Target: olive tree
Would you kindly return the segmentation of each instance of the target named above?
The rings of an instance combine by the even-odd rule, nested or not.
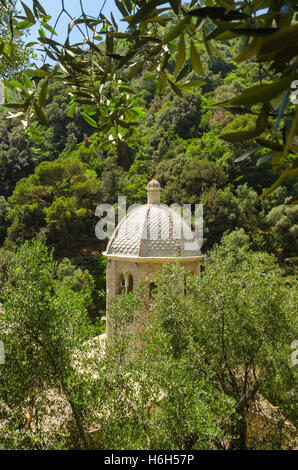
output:
[[[263,393],[266,398],[282,406],[294,389],[295,379],[295,371],[290,362],[291,349],[290,345],[297,335],[297,326],[295,319],[297,308],[297,299],[295,295],[296,281],[284,277],[274,258],[266,253],[254,252],[248,249],[247,237],[232,234],[224,238],[221,244],[208,253],[207,262],[199,280],[195,277],[186,277],[186,296],[176,296],[175,290],[183,271],[166,266],[156,280],[158,287],[154,303],[154,308],[166,332],[172,332],[171,343],[177,356],[183,355],[190,345],[203,351],[199,368],[204,364],[212,373],[209,379],[213,386],[235,400],[236,415],[232,416],[232,425],[223,419],[223,425],[235,434],[230,446],[243,449],[248,446],[247,433],[247,422],[248,414],[256,401],[259,393]]]
[[[93,331],[87,316],[87,306],[90,300],[90,291],[88,287],[74,290],[56,278],[57,265],[42,240],[25,243],[14,255],[9,257],[0,287],[1,302],[0,327],[0,336],[5,348],[5,364],[0,367],[0,447],[13,449],[59,448],[59,443],[80,448],[88,448],[88,439],[83,421],[84,402],[86,395],[84,391],[88,382],[88,375],[82,375],[75,366],[74,355],[80,353]]]

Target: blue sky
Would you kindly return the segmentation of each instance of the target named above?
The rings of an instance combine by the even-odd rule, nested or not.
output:
[[[110,20],[110,16],[111,10],[121,32],[126,30],[127,24],[126,22],[120,21],[121,15],[115,4],[114,0],[81,0],[86,14],[97,17],[103,5],[102,13]],[[61,0],[39,0],[45,10],[52,18],[49,22],[53,27],[61,10]],[[61,43],[64,43],[67,33],[68,25],[71,20],[65,13],[63,13],[56,28],[57,35],[54,39]],[[81,14],[80,0],[64,0],[65,7],[72,17],[73,18],[79,18]],[[82,41],[82,36],[76,27],[74,27],[71,33],[71,43],[73,44]],[[36,40],[38,33],[38,27],[32,27],[26,42],[30,42]],[[32,8],[32,0],[22,0],[31,8]],[[21,2],[18,0],[17,7],[22,10]],[[266,10],[259,10],[259,14],[263,13]]]
[[[39,0],[41,5],[42,5],[47,13],[53,17],[50,21],[51,26],[54,26],[56,20],[61,10],[61,0]],[[102,13],[109,19],[111,10],[119,26],[119,30],[124,31],[126,27],[127,23],[120,21],[121,15],[114,3],[114,0],[106,0]],[[57,26],[56,31],[58,35],[53,39],[63,43],[66,37],[69,22],[72,20],[64,13],[61,17]],[[82,0],[85,12],[90,15],[98,17],[97,16],[105,0]],[[64,0],[65,7],[73,18],[79,18],[81,15],[80,0]],[[77,28],[73,28],[71,35],[71,43],[81,42],[82,37]],[[36,27],[32,27],[26,42],[34,41],[38,32]],[[31,9],[32,6],[32,0],[23,0]],[[17,7],[21,10],[23,9],[19,0]]]

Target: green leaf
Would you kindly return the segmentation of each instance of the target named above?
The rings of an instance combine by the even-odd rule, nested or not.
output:
[[[33,0],[33,7],[34,11],[38,11],[37,10],[41,13],[46,16],[46,13],[44,9],[38,0]]]
[[[45,70],[41,68],[42,69],[37,69],[35,70],[31,69],[27,71],[30,75],[34,77],[43,78],[48,76],[48,72]]]
[[[118,26],[116,21],[115,20],[113,13],[111,12],[110,14],[113,25],[116,31],[118,30]]]
[[[237,35],[227,29],[222,31],[218,28],[215,30],[207,36],[206,40],[210,40],[213,39],[217,41],[224,41],[233,39],[237,37]]]
[[[25,20],[23,21],[22,21],[18,23],[17,22],[16,29],[19,30],[23,30],[28,28],[32,26],[34,23],[30,22],[32,21]]]
[[[87,114],[83,112],[83,114],[81,111],[81,114],[88,124],[90,124],[92,127],[97,128],[98,126],[95,120],[94,120]]]
[[[179,86],[177,85],[169,79],[168,80],[168,81],[171,87],[175,93],[176,94],[181,97],[183,96],[183,94]]]
[[[158,77],[156,92],[158,93],[162,93],[166,88],[166,78],[162,73],[160,74],[159,75],[159,79]]]
[[[296,74],[291,76],[287,76],[281,79],[266,85],[259,85],[251,87],[243,91],[241,95],[221,103],[216,104],[215,106],[220,106],[229,104],[238,105],[251,105],[263,102],[268,102],[272,99],[279,95],[283,91],[288,88],[291,82],[297,78],[298,78],[298,74]]]
[[[132,1],[130,0],[124,0],[125,5],[128,12],[131,13],[132,11]]]
[[[151,17],[151,16],[147,19],[143,21],[146,23],[158,23],[163,26],[166,26],[169,21],[171,21],[171,18],[169,17],[155,16]]]
[[[51,50],[45,47],[44,48],[44,49],[48,57],[55,61],[57,61],[57,57],[51,52]]]
[[[76,104],[74,100],[72,100],[69,104],[68,109],[67,116],[71,118],[74,118],[76,108]]]
[[[229,25],[225,23],[223,23],[210,32],[206,38],[208,41],[212,39],[216,39],[219,36],[227,32],[229,32]],[[233,38],[236,35],[229,33]]]
[[[213,64],[217,63],[213,53],[213,49],[211,46],[210,40],[209,42],[207,39],[207,30],[205,26],[204,24],[203,29],[203,38],[206,49],[209,56]]]
[[[274,150],[281,151],[283,150],[283,146],[277,142],[276,141],[272,141],[262,138],[257,138],[256,141],[258,143],[262,146],[266,148],[268,148]]]
[[[210,43],[209,47],[210,47],[211,50],[223,60],[225,60],[225,59],[221,52],[215,47]]]
[[[226,141],[232,143],[242,142],[253,138],[259,136],[262,131],[259,129],[253,129],[245,131],[241,131],[230,133],[220,136],[221,139]]]
[[[131,111],[135,112],[138,116],[142,118],[146,116],[146,112],[144,108],[139,106],[140,107],[135,107],[131,108]]]
[[[29,7],[24,3],[21,0],[21,3],[25,12],[26,15],[29,21],[34,24],[36,23],[35,17],[33,13]]]
[[[128,74],[127,77],[129,79],[135,76],[142,68],[144,64],[144,61],[140,63],[133,67]]]
[[[4,87],[4,95],[7,102],[9,102],[10,98],[9,93],[6,87]]]
[[[117,32],[107,32],[103,34],[107,34],[113,36],[111,37],[119,38],[123,38],[132,39],[133,37],[133,35],[132,34]]]
[[[39,105],[35,100],[34,104],[33,104],[36,116],[38,117],[40,121],[46,125],[48,125],[48,120],[46,115],[42,108]]]
[[[147,73],[142,76],[143,80],[155,80],[156,76],[156,74],[154,73]]]
[[[41,107],[43,107],[46,101],[48,88],[48,83],[49,83],[48,79],[47,79],[43,81],[41,85],[40,90],[38,97],[38,102]]]
[[[275,50],[288,48],[292,44],[297,44],[298,40],[298,25],[297,24],[284,28],[264,40],[262,46],[260,50],[261,55],[268,53],[270,53]]]
[[[130,121],[130,122],[126,120],[120,119],[116,119],[117,124],[122,127],[126,129],[128,129],[133,126],[138,126],[139,124],[139,122],[137,121]]]
[[[183,30],[183,22],[180,22],[172,28],[164,37],[163,40],[163,44],[167,44],[177,38]]]
[[[201,18],[205,18],[207,17],[213,20],[231,21],[245,19],[250,18],[246,14],[235,10],[231,10],[227,12],[227,8],[219,7],[210,7],[206,7],[198,8],[191,10],[187,12],[188,15],[197,17]]]
[[[60,43],[56,41],[51,38],[47,38],[47,37],[45,38],[40,38],[42,43],[50,45],[55,51],[59,52],[60,44]]]
[[[42,38],[46,38],[46,34],[43,28],[40,28],[38,31],[40,37]]]
[[[164,1],[162,0],[152,0],[147,3],[143,4],[143,6],[139,9],[135,15],[131,16],[129,20],[127,16],[126,20],[130,21],[131,26],[137,25],[137,24],[145,19],[151,14],[155,7],[159,5],[164,3]]]
[[[10,103],[6,103],[4,106],[9,109],[10,108],[18,110],[16,109],[22,109],[23,107],[23,103],[19,103],[9,102]]]
[[[176,64],[174,72],[174,74],[175,78],[177,74],[181,68],[185,61],[186,54],[185,49],[185,42],[184,35],[185,34],[181,33],[179,42],[177,58],[176,60]]]
[[[283,154],[283,152],[276,152],[275,155],[273,155],[271,162],[272,170],[275,172],[279,169]]]
[[[130,87],[126,85],[121,85],[119,88],[120,91],[126,92],[132,94],[134,93],[134,90]]]
[[[23,76],[24,82],[26,87],[31,90],[33,85],[30,79],[27,74],[24,74]]]
[[[176,82],[180,81],[182,79],[189,73],[190,69],[189,65],[188,64],[187,62],[182,69],[181,69],[176,78]]]
[[[42,20],[41,25],[46,29],[52,34],[56,36],[58,35],[54,29],[53,30],[52,26],[47,23],[48,22],[43,21]]]
[[[128,13],[125,7],[121,2],[120,0],[115,0],[116,5],[118,9],[123,16],[124,17],[125,17],[129,14]]]
[[[193,89],[201,86],[205,84],[205,82],[201,80],[191,80],[186,82],[182,85],[182,89],[185,90],[189,90],[193,91]]]
[[[114,44],[113,37],[108,35],[106,37],[106,51],[109,53],[113,53],[114,48]]]
[[[236,57],[235,60],[237,62],[241,62],[251,57],[258,52],[259,49],[262,43],[262,40],[259,38],[254,38],[251,43],[250,43],[243,49],[240,52]]]
[[[18,81],[14,80],[9,80],[4,82],[6,86],[7,86],[12,89],[16,88],[21,90],[24,91],[25,91],[25,88],[23,84]]]
[[[190,57],[192,66],[194,70],[198,75],[202,76],[205,74],[204,73],[200,57],[192,40],[191,39],[190,46]]]

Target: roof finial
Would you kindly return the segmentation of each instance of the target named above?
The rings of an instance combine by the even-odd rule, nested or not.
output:
[[[160,204],[160,198],[161,186],[159,182],[155,179],[153,179],[148,183],[147,188],[147,200],[148,204]]]

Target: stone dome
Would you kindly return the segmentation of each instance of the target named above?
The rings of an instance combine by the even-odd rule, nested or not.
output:
[[[147,204],[138,207],[129,212],[120,222],[116,228],[109,242],[105,253],[108,257],[141,258],[197,258],[203,258],[200,249],[189,224],[174,210],[167,206],[160,203],[160,192],[161,188],[160,184],[157,180],[153,180],[148,183],[147,189],[148,193],[148,200]]]

